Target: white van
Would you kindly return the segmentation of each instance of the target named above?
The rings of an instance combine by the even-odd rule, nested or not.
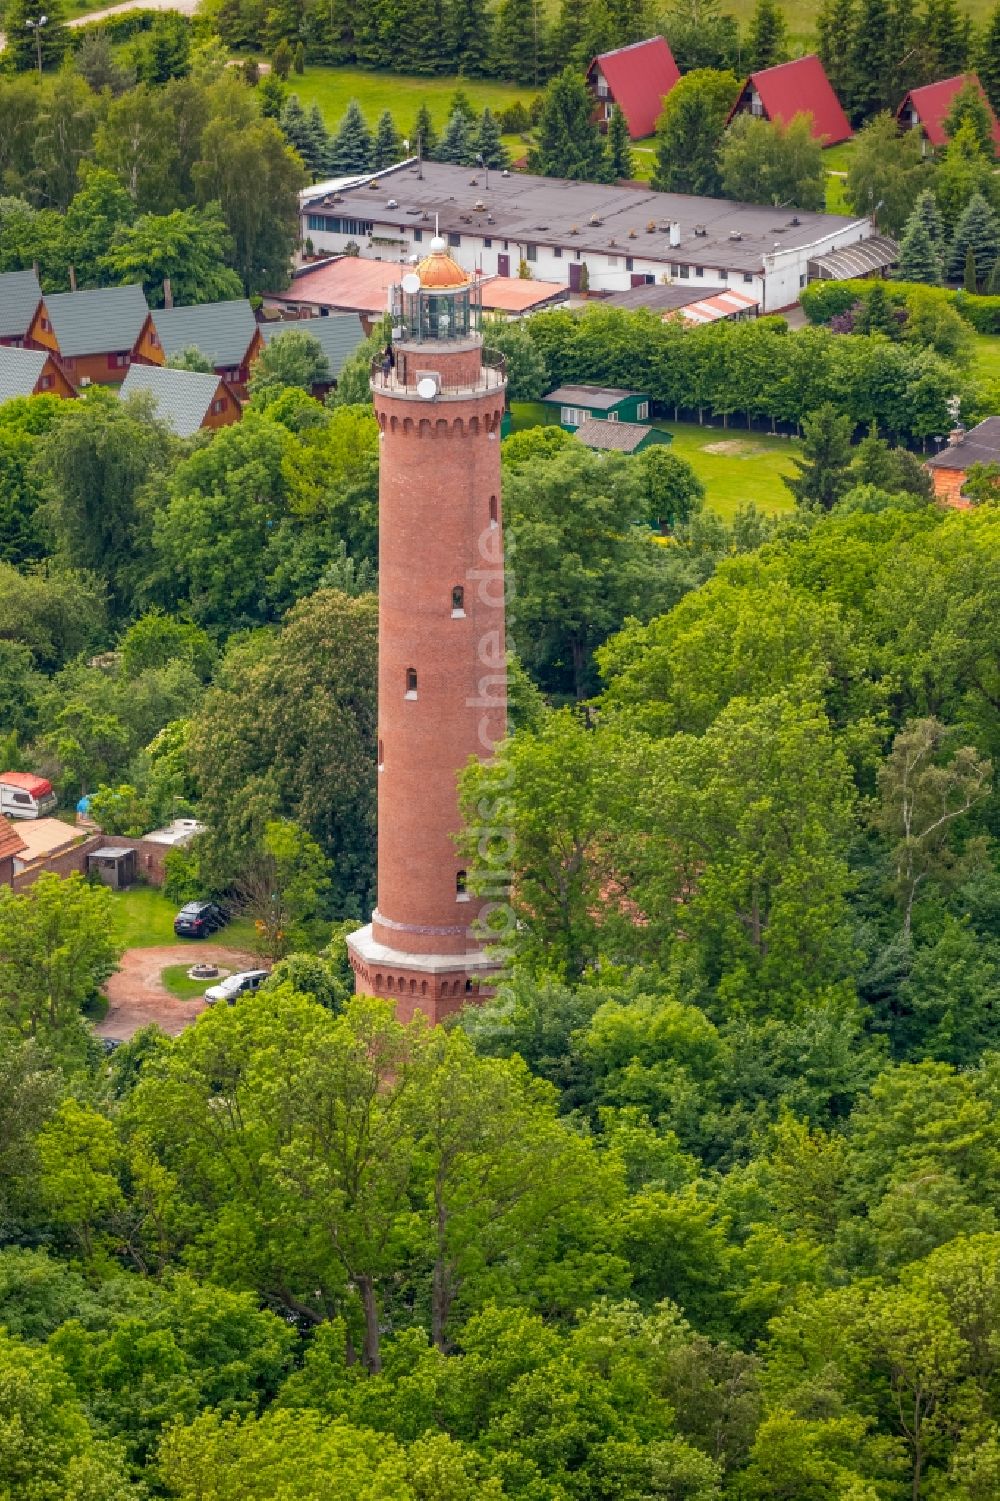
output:
[[[0,774],[0,814],[12,819],[37,819],[47,816],[56,809],[58,800],[48,779],[29,773],[7,771]]]

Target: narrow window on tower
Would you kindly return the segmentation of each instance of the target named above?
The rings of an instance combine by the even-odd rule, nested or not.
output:
[[[489,518],[491,527],[496,527],[498,524],[498,503],[496,495],[491,495],[489,505]]]
[[[381,736],[378,740],[378,750],[377,761],[378,769],[381,770],[384,765],[384,745]]]
[[[456,901],[466,901],[470,900],[467,888],[467,873],[463,868],[456,873]]]
[[[465,614],[464,607],[464,586],[454,586],[451,592],[452,608],[452,618],[464,618]]]
[[[415,668],[409,667],[406,671],[405,684],[406,682],[405,697],[409,699],[417,699],[417,673]]]

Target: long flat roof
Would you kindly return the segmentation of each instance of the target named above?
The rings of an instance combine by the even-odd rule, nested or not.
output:
[[[578,248],[584,251],[750,272],[763,270],[763,257],[776,251],[809,248],[840,231],[868,223],[865,219],[686,195],[654,192],[641,184],[603,185],[516,173],[488,172],[448,164],[410,160],[336,191],[323,182],[299,195],[303,211],[370,222],[385,227],[402,252],[414,228],[433,233],[436,221],[442,233]],[[670,245],[670,224],[679,225],[680,244]]]

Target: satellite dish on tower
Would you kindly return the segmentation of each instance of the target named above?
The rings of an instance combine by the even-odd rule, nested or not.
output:
[[[417,383],[417,393],[419,397],[425,400],[432,400],[437,396],[439,389],[439,385],[438,380],[431,376],[424,376]]]
[[[401,285],[403,292],[409,295],[416,294],[420,289],[421,284],[419,276],[413,272],[409,272],[402,277]]]

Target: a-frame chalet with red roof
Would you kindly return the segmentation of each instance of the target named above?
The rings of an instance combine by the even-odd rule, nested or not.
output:
[[[973,83],[979,91],[991,119],[995,155],[1000,155],[1000,126],[976,73],[968,73],[910,90],[903,100],[897,112],[897,121],[903,129],[921,129],[926,145],[934,149],[946,146],[948,138],[944,126],[957,94],[968,83]]]
[[[853,134],[848,120],[817,55],[812,54],[751,74],[746,80],[729,116],[730,121],[739,114],[747,113],[787,125],[799,114],[811,115],[813,137],[827,147],[849,140]]]
[[[604,130],[616,104],[626,119],[631,139],[640,139],[653,133],[662,110],[664,98],[678,81],[680,74],[668,44],[664,38],[658,36],[594,57],[587,70],[587,84],[594,98],[598,122]]]

